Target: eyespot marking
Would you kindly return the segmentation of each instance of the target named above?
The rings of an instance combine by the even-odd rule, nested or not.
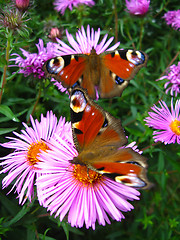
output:
[[[145,60],[145,58],[144,54],[139,51],[129,50],[128,50],[126,54],[127,60],[137,66],[138,65],[143,64]]]
[[[135,175],[133,173],[131,177],[130,173],[128,176],[116,176],[115,179],[116,182],[122,183],[128,186],[139,188],[141,188],[145,186],[147,184]]]
[[[58,57],[51,59],[48,61],[46,67],[47,65],[47,71],[51,74],[57,74],[64,68],[65,64],[64,59],[61,57]]]
[[[76,113],[83,112],[86,107],[86,105],[87,103],[85,98],[82,92],[78,90],[76,91],[74,91],[74,92],[71,96],[70,108]]]

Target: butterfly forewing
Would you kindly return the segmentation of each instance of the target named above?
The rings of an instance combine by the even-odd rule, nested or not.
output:
[[[118,76],[124,80],[129,80],[133,78],[135,73],[142,67],[146,65],[147,61],[147,55],[144,53],[140,51],[126,50],[118,50],[116,51],[111,53],[104,56],[103,59],[104,63],[110,71],[114,73]]]
[[[63,87],[71,88],[77,81],[83,88],[87,89],[88,93],[92,99],[96,98],[95,90],[99,88],[99,93],[102,98],[110,98],[116,96],[121,96],[122,92],[127,86],[129,82],[139,70],[141,68],[146,65],[148,58],[146,54],[140,51],[126,50],[119,50],[112,52],[107,52],[97,55],[95,49],[93,48],[90,54],[80,54],[68,55],[54,58],[47,61],[44,66],[44,70],[48,78],[49,77],[54,77],[56,80],[62,82]]]
[[[87,148],[95,146],[96,147],[107,145],[109,146],[109,139],[111,139],[111,145],[118,147],[124,145],[127,141],[120,120],[113,117],[99,106],[95,102],[90,99],[85,90],[77,86],[71,93],[70,105],[71,115],[72,126],[74,134],[75,144],[78,150]]]
[[[63,86],[68,88],[74,85],[82,75],[85,69],[86,63],[86,59],[75,55],[66,55],[64,56],[58,57],[48,60],[43,67],[47,77],[52,77],[56,79],[57,81],[61,82]]]
[[[71,95],[70,104],[71,118],[73,131],[74,135],[73,134],[75,144],[78,151],[80,151],[84,148],[85,148],[93,142],[103,124],[104,120],[104,114],[93,106],[88,103],[83,93],[79,88],[74,88],[76,89],[72,91]]]

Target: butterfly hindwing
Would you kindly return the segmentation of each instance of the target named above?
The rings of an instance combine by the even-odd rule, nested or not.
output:
[[[130,148],[125,148],[125,147],[119,149],[115,152],[110,155],[105,156],[104,158],[100,158],[93,163],[93,167],[97,169],[98,172],[113,179],[118,182],[122,183],[126,185],[138,188],[147,188],[151,185],[150,184],[146,176],[146,170],[147,166],[146,162],[146,158],[145,158]],[[109,162],[109,157],[111,160],[111,162]]]
[[[101,108],[87,95],[87,91],[79,87],[75,87],[72,91],[70,101],[70,108],[74,142],[79,154],[79,155],[72,160],[71,163],[85,165],[89,168],[95,171],[105,175],[113,179],[118,182],[137,188],[146,188],[150,186],[146,176],[146,170],[147,166],[145,158],[130,148],[125,148],[124,144],[127,144],[127,139],[121,124],[120,120],[115,118]]]
[[[116,96],[121,96],[122,92],[127,86],[129,82],[139,70],[141,68],[146,65],[148,58],[146,54],[141,51],[125,50],[119,50],[112,52],[105,52],[99,55],[96,52],[93,47],[90,54],[81,54],[67,55],[59,57],[54,58],[47,61],[44,66],[44,70],[47,77],[52,77],[61,82],[63,86],[71,89],[77,81],[79,85],[88,90],[90,97],[94,99],[96,98],[96,89],[98,89],[99,93],[102,98],[110,98]]]

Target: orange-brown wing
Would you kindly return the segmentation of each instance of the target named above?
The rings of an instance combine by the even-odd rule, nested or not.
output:
[[[80,87],[75,87],[72,91],[70,101],[71,117],[73,133],[74,142],[79,154],[79,155],[69,162],[76,164],[84,165],[93,170],[101,174],[103,174],[113,179],[118,182],[137,188],[148,188],[150,184],[147,179],[146,174],[146,167],[147,169],[146,159],[130,148],[126,148],[123,146],[127,143],[127,139],[125,135],[120,121],[112,116],[101,108],[93,101],[89,97],[84,89]]]
[[[96,62],[97,54],[92,51],[93,53],[89,55],[83,54],[67,55],[59,57],[56,57],[47,61],[44,65],[43,68],[47,77],[52,77],[56,79],[57,81],[61,82],[64,87],[68,88],[68,89],[70,93],[72,89],[75,85],[79,85],[88,90],[88,94],[94,99],[96,98],[95,84],[93,83],[96,81],[95,78],[99,80],[99,71],[97,70],[97,66]]]
[[[145,158],[130,148],[121,148],[117,150],[112,152],[110,150],[108,155],[106,152],[106,155],[101,157],[95,158],[91,162],[91,166],[96,169],[96,171],[106,176],[115,180],[116,181],[132,187],[139,188],[148,188],[152,185],[151,184],[148,180],[146,175],[147,167],[146,158]]]
[[[71,117],[73,133],[74,142],[76,147],[79,152],[84,151],[94,146],[98,147],[103,146],[109,146],[115,148],[117,148],[123,145],[127,142],[120,120],[113,117],[96,104],[95,102],[91,100],[84,89],[80,87],[75,87],[72,91],[71,95],[70,104]]]
[[[69,88],[73,86],[78,80],[82,75],[86,67],[86,55],[82,56],[74,55],[64,55],[66,56],[56,57],[54,58],[49,60],[44,64],[43,68],[47,77],[52,77],[56,79],[57,81],[61,82],[63,86]]]
[[[129,82],[140,69],[144,66],[146,66],[148,57],[147,56],[144,52],[140,51],[126,50],[119,50],[106,54],[102,54],[101,61],[101,75],[99,87],[100,95],[103,98],[108,97],[121,96],[121,95],[123,91],[127,86]]]

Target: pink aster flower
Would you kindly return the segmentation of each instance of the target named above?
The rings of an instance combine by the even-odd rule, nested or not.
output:
[[[32,127],[28,127],[24,122],[23,124],[26,130],[21,130],[22,133],[13,132],[16,137],[8,137],[10,141],[0,145],[6,148],[14,149],[15,151],[4,157],[0,158],[0,160],[4,160],[0,164],[3,168],[0,173],[8,173],[2,182],[4,188],[8,187],[9,185],[13,184],[10,193],[14,188],[16,193],[17,192],[19,200],[19,204],[23,204],[27,199],[31,200],[34,196],[34,183],[35,179],[39,177],[40,173],[37,173],[37,169],[36,165],[39,160],[39,155],[41,151],[47,151],[48,147],[45,141],[51,142],[51,139],[56,139],[56,135],[60,136],[63,140],[71,143],[72,139],[71,127],[70,123],[65,123],[65,118],[60,118],[59,122],[52,112],[47,112],[46,118],[41,114],[41,121],[35,120],[31,117],[31,121]],[[11,182],[15,181],[15,183]]]
[[[168,144],[178,142],[176,143],[180,144],[180,100],[176,100],[175,109],[173,106],[173,98],[171,101],[171,112],[168,108],[165,102],[163,101],[159,101],[161,108],[160,108],[155,105],[151,108],[154,111],[148,113],[150,117],[147,117],[145,120],[148,126],[158,130],[153,132],[154,137],[153,137],[155,142],[160,141],[165,143],[163,144]]]
[[[179,93],[180,95],[180,63],[179,61],[177,66],[174,64],[170,66],[167,72],[167,75],[164,76],[159,79],[160,80],[166,79],[170,80],[166,82],[164,86],[164,87],[166,90],[166,94],[170,91],[171,96],[173,96],[174,93],[176,97]]]
[[[95,4],[93,0],[55,0],[53,4],[55,5],[55,10],[56,10],[62,14],[63,16],[66,9],[67,8],[71,9],[70,10],[71,12],[73,7],[78,7],[78,5],[80,5],[84,4],[89,6],[93,6]]]
[[[51,140],[52,148],[44,152],[40,156],[40,161],[38,163],[39,170],[42,175],[38,178],[36,182],[39,199],[51,214],[55,214],[55,217],[59,216],[61,222],[67,214],[67,220],[71,225],[73,227],[83,227],[84,224],[87,228],[92,227],[94,230],[96,221],[101,225],[110,224],[109,216],[113,219],[119,221],[124,218],[122,211],[125,212],[130,211],[134,207],[126,200],[138,200],[139,192],[135,189],[116,182],[96,172],[89,169],[87,174],[87,166],[74,165],[69,162],[78,154],[73,144],[68,143],[59,137],[58,141]],[[60,146],[58,142],[61,142]]]
[[[118,42],[110,48],[109,46],[112,42],[114,38],[115,37],[112,37],[106,42],[108,35],[106,33],[100,43],[98,43],[100,38],[100,27],[96,32],[92,27],[91,30],[89,25],[88,24],[86,32],[83,26],[78,31],[76,34],[76,41],[70,33],[66,30],[66,35],[69,42],[69,43],[72,47],[69,46],[58,38],[57,41],[59,44],[59,46],[56,52],[56,55],[63,56],[63,55],[78,54],[90,54],[90,53],[93,47],[95,49],[97,54],[100,54],[105,51],[112,51],[116,49],[119,46],[120,42]],[[61,91],[61,83],[60,83],[56,81],[56,87],[57,85]]]
[[[146,14],[148,11],[150,3],[150,0],[126,0],[126,7],[130,14],[138,16],[142,16]]]
[[[108,48],[109,46],[112,42],[114,38],[115,37],[112,37],[106,42],[108,35],[109,34],[105,34],[105,35],[99,44],[98,44],[100,37],[100,27],[96,32],[92,27],[91,30],[89,25],[88,24],[86,32],[83,26],[78,31],[76,34],[76,41],[70,33],[66,30],[66,35],[69,42],[69,43],[72,47],[69,46],[62,41],[58,39],[57,40],[60,45],[58,48],[58,52],[56,52],[62,54],[60,55],[79,54],[89,54],[93,48],[95,49],[97,54],[99,54],[105,51],[112,51],[116,49],[119,46],[120,42],[116,43],[113,47]]]
[[[166,21],[167,25],[171,25],[175,30],[180,30],[180,10],[175,10],[177,11],[169,11],[166,13],[165,13],[163,17]]]
[[[39,42],[36,46],[38,50],[38,53],[30,53],[27,51],[21,48],[19,49],[21,50],[23,55],[24,55],[24,58],[20,56],[21,55],[15,53],[11,55],[18,56],[15,58],[9,60],[11,61],[15,61],[15,64],[17,65],[10,65],[11,67],[14,66],[19,67],[20,69],[19,73],[23,73],[25,77],[30,75],[31,74],[32,74],[40,79],[45,77],[45,74],[43,70],[42,71],[42,67],[47,60],[56,56],[55,52],[58,46],[58,44],[50,42],[48,42],[46,47],[44,47],[44,44],[42,39],[39,39]]]

